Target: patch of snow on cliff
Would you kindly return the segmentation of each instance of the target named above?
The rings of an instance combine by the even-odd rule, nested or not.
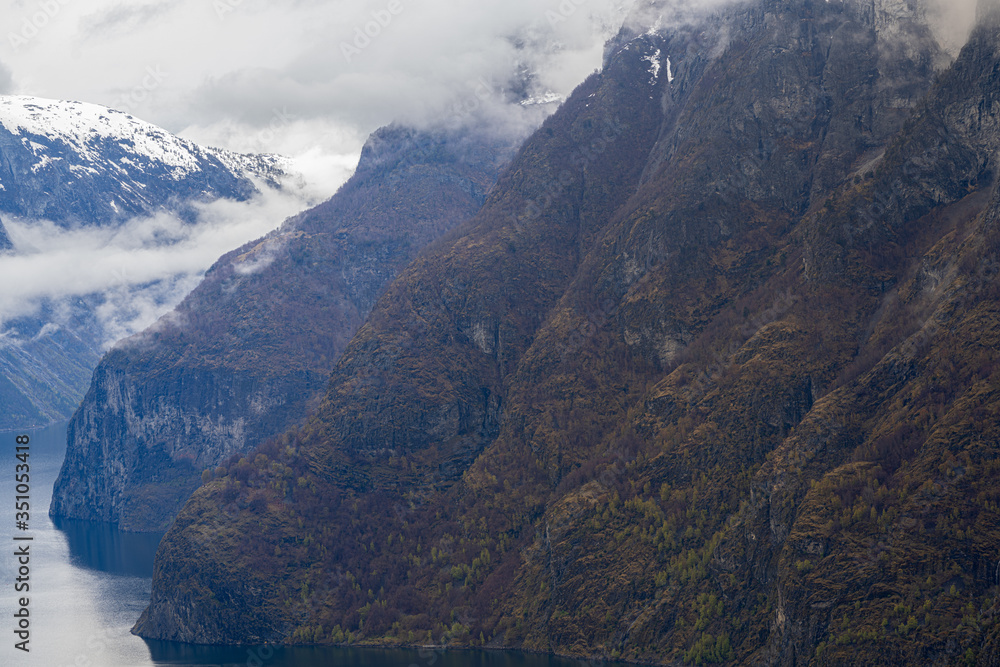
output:
[[[650,83],[652,85],[658,81],[662,66],[660,58],[662,53],[660,49],[657,49],[653,55],[643,57],[642,60],[651,64],[648,70],[651,76]]]
[[[520,102],[520,106],[529,106],[551,104],[557,103],[560,104],[565,101],[564,97],[551,91],[547,91],[545,94],[537,97],[531,97]]]

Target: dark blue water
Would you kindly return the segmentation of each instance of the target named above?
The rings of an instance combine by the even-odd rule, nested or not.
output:
[[[16,531],[14,511],[15,481],[14,434],[0,434],[0,539],[5,545],[0,554],[0,667],[146,667],[151,666],[290,667],[579,667],[589,663],[528,654],[504,652],[447,652],[435,650],[372,650],[324,648],[206,647],[160,642],[147,642],[130,634],[130,630],[149,599],[153,559],[160,536],[124,534],[107,524],[48,519],[51,491],[64,455],[66,424],[31,433],[31,511],[29,533]],[[16,571],[13,536],[31,535],[30,654],[14,649],[14,613],[18,606],[13,588]]]

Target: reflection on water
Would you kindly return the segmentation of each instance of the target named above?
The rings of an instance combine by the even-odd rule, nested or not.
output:
[[[136,534],[119,532],[114,524],[98,523],[53,517],[53,524],[63,535],[67,541],[71,562],[75,566],[117,575],[147,578],[152,578],[154,557],[162,534]]]
[[[579,667],[596,664],[541,655],[512,652],[418,650],[396,650],[308,647],[275,648],[269,647],[196,647],[171,643],[149,641],[148,645],[156,665],[190,665],[226,667],[263,667],[267,665],[295,667]]]
[[[148,600],[150,585],[149,574],[141,576],[108,572],[96,567],[74,564],[69,545],[70,537],[56,528],[48,516],[51,492],[65,453],[66,424],[30,433],[31,499],[30,526],[31,546],[29,595],[31,620],[30,654],[14,651],[13,642],[0,641],[0,665],[7,667],[58,667],[84,665],[95,667],[141,667],[154,665],[145,643],[130,634],[129,630]],[[13,470],[11,462],[0,458],[0,536],[7,540],[13,523]],[[98,539],[91,541],[84,538],[82,543],[93,555],[86,559],[98,563],[113,551],[114,537],[108,543],[107,527],[97,528]],[[0,599],[0,637],[9,637],[12,627],[5,619],[12,618],[14,601],[4,584],[4,595]],[[0,552],[0,581],[11,581],[16,565],[5,549]],[[0,452],[12,452],[15,434],[0,433]]]
[[[582,662],[529,654],[501,652],[455,652],[325,648],[211,647],[144,641],[130,634],[130,629],[149,601],[153,561],[160,535],[122,534],[112,525],[60,519],[53,521],[47,517],[52,488],[65,452],[66,424],[31,433],[31,483],[32,487],[31,536],[31,653],[14,651],[11,630],[15,602],[6,583],[0,601],[0,646],[0,664],[4,667],[155,667],[159,666],[286,667],[581,667]],[[13,525],[14,468],[11,460],[0,459],[0,536],[7,541]],[[12,582],[16,575],[14,560],[5,548],[0,551],[0,582]],[[0,452],[13,452],[14,434],[0,433]]]

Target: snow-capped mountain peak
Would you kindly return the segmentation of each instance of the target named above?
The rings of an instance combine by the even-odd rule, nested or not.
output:
[[[224,198],[245,200],[264,186],[277,187],[289,164],[286,159],[270,155],[242,155],[223,150],[203,147],[123,112],[88,103],[50,100],[26,96],[0,96],[0,211],[23,217],[40,217],[63,223],[102,224],[164,209],[178,210],[192,202]]]

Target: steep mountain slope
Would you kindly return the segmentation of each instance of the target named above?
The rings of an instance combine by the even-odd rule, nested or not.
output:
[[[51,513],[55,516],[112,521],[129,531],[165,529],[208,469],[213,469],[234,454],[241,454],[302,419],[322,394],[333,365],[390,280],[425,246],[476,212],[511,151],[502,140],[388,128],[373,135],[365,147],[357,173],[331,201],[289,220],[280,230],[223,257],[194,292],[178,308],[150,330],[116,346],[97,367],[88,394],[70,424],[67,458],[54,490]]]
[[[127,114],[97,105],[20,96],[0,96],[0,212],[28,219],[42,218],[64,225],[107,225],[163,210],[193,215],[190,204],[224,198],[243,201],[257,192],[256,180],[275,186],[284,174],[283,160],[275,156],[243,156],[216,149],[204,148]]]
[[[160,546],[150,606],[135,628],[145,637],[202,642],[441,643],[511,647],[666,664],[997,664],[1000,529],[996,427],[1000,194],[994,184],[1000,104],[1000,42],[996,17],[984,21],[954,64],[936,78],[942,58],[915,7],[894,0],[840,3],[762,0],[686,28],[624,36],[611,46],[603,72],[587,81],[525,146],[467,231],[427,252],[394,282],[336,365],[324,403],[307,423],[229,465],[195,493]]]
[[[68,319],[62,314],[57,315],[66,324],[58,327],[45,323],[57,318],[50,308],[43,307],[38,317],[18,319],[0,338],[0,430],[22,429],[29,425],[49,424],[65,420],[78,407],[80,398],[101,356],[101,327],[92,314],[98,303],[80,303]]]

